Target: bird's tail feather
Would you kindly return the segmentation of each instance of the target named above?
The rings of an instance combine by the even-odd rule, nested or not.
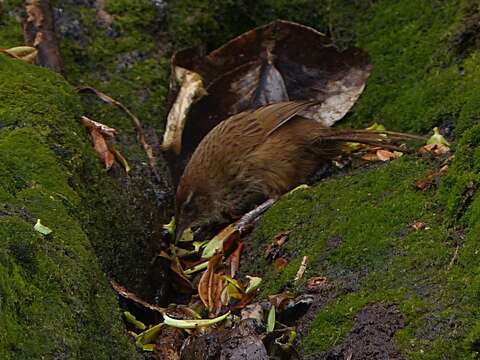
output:
[[[402,151],[403,152],[408,152],[408,149],[398,146],[398,143],[403,140],[420,140],[424,141],[425,137],[405,133],[386,131],[357,130],[353,129],[334,129],[330,128],[326,131],[322,131],[315,140],[323,142],[327,141],[360,143],[374,146],[378,146],[386,149]]]

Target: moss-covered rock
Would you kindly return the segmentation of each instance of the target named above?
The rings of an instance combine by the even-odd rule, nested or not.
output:
[[[58,75],[47,70],[0,55],[0,166],[0,358],[5,359],[75,358],[82,359],[136,358],[136,351],[128,341],[121,321],[115,294],[111,290],[77,214],[82,206],[81,196],[72,185],[83,167],[90,162],[95,164],[91,172],[100,171],[78,117],[82,114],[80,101],[73,88]],[[37,218],[53,231],[45,236],[33,229]]]

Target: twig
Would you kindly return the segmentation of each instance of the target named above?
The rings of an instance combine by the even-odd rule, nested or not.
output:
[[[166,310],[166,309],[156,305],[151,304],[138,297],[135,293],[129,291],[124,287],[113,280],[110,281],[110,282],[113,289],[121,296],[134,302],[139,305],[140,305],[145,308],[158,312],[163,315],[165,314]]]
[[[457,245],[454,252],[453,256],[447,268],[449,271],[452,268],[458,257],[459,251],[460,246],[458,245]]]
[[[294,279],[294,283],[297,284],[302,278],[307,268],[308,256],[304,256],[301,263],[296,275]]]
[[[77,87],[77,91],[80,93],[87,92],[93,93],[103,101],[108,104],[110,104],[119,108],[127,114],[131,118],[136,131],[138,139],[142,146],[146,154],[150,168],[158,183],[163,182],[157,167],[155,155],[154,155],[152,146],[146,140],[142,125],[138,117],[133,114],[130,110],[121,103],[102,92],[92,87],[88,86],[83,87]]]

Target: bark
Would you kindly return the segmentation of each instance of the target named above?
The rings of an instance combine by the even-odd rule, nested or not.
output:
[[[24,23],[24,34],[27,44],[36,47],[38,50],[37,63],[54,71],[61,73],[63,72],[63,63],[60,52],[58,40],[55,31],[55,27],[53,10],[49,0],[26,0],[24,4],[26,12],[26,19]]]

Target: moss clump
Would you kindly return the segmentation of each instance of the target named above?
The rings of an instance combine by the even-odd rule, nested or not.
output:
[[[5,48],[9,48],[18,46],[23,45],[24,41],[21,24],[21,18],[22,12],[20,8],[23,2],[20,0],[11,0],[13,1],[3,2],[0,5],[0,47]],[[2,14],[9,14],[9,16],[5,16]]]
[[[367,304],[382,302],[395,304],[406,317],[405,328],[397,332],[396,343],[407,358],[417,359],[436,359],[442,354],[449,358],[474,358],[473,344],[477,332],[479,317],[476,289],[478,266],[473,264],[475,244],[478,240],[473,227],[465,239],[465,250],[461,250],[461,264],[449,265],[456,251],[455,232],[447,227],[447,215],[437,191],[422,192],[416,189],[414,183],[440,164],[420,159],[404,158],[378,168],[324,181],[315,188],[299,191],[287,196],[266,214],[254,234],[252,248],[257,250],[256,259],[262,258],[266,246],[277,232],[293,230],[284,248],[290,257],[288,267],[280,274],[275,274],[272,265],[257,261],[250,271],[262,272],[267,267],[264,292],[270,294],[290,288],[301,258],[307,254],[310,260],[306,277],[325,275],[340,295],[319,312],[303,342],[306,352],[325,352],[341,341],[351,328],[354,316]],[[336,247],[329,246],[329,239],[341,237],[341,243]],[[423,222],[426,227],[417,231],[412,228],[414,222]],[[466,289],[469,282],[473,288]],[[452,334],[450,326],[456,329]]]
[[[153,126],[160,128],[163,123],[169,76],[168,40],[163,31],[164,22],[162,12],[153,1],[146,0],[136,1],[106,1],[104,10],[113,21],[109,24],[98,20],[97,11],[94,7],[80,6],[70,0],[58,4],[64,14],[60,21],[66,24],[58,28],[62,34],[61,50],[65,63],[65,71],[68,81],[76,85],[89,85],[105,92],[120,101],[134,112],[147,127]],[[87,101],[86,111],[97,121],[103,122],[120,130],[126,135],[133,135],[134,131],[129,118],[122,112],[95,101]],[[137,145],[124,150],[129,157],[132,151],[135,156],[142,157]],[[77,26],[72,29],[68,26],[71,19],[77,20]]]
[[[480,316],[478,309],[478,265],[475,261],[478,251],[478,225],[480,217],[480,202],[477,190],[479,165],[478,82],[480,60],[478,49],[463,49],[461,56],[453,50],[454,40],[465,27],[467,1],[428,2],[379,1],[354,15],[352,25],[354,42],[370,52],[374,70],[364,93],[344,124],[362,127],[373,121],[383,122],[390,129],[424,132],[436,125],[454,128],[457,139],[456,156],[439,188],[422,193],[414,187],[415,182],[440,167],[440,163],[408,156],[376,169],[358,171],[347,177],[330,179],[311,189],[289,195],[268,212],[253,236],[258,259],[275,234],[285,230],[293,230],[285,248],[290,257],[288,267],[279,275],[270,270],[266,275],[265,294],[293,287],[292,281],[303,255],[311,257],[308,276],[325,275],[340,294],[320,311],[303,343],[308,353],[327,351],[340,342],[350,330],[355,316],[365,305],[380,302],[395,303],[405,317],[405,328],[396,332],[395,341],[402,354],[408,359],[477,358]],[[273,267],[265,262],[257,262],[250,270],[260,272],[266,267]],[[410,226],[417,221],[425,223],[426,228],[416,231]],[[341,237],[342,241],[338,247],[329,246],[329,239]]]
[[[74,91],[61,77],[46,70],[0,55],[0,118],[2,122],[0,133],[0,243],[0,357],[4,359],[75,358],[83,359],[136,358],[136,352],[128,342],[119,315],[115,295],[110,288],[77,215],[82,205],[81,197],[71,185],[90,158],[95,160],[80,122],[81,105]],[[54,231],[45,237],[33,229],[36,218]]]

